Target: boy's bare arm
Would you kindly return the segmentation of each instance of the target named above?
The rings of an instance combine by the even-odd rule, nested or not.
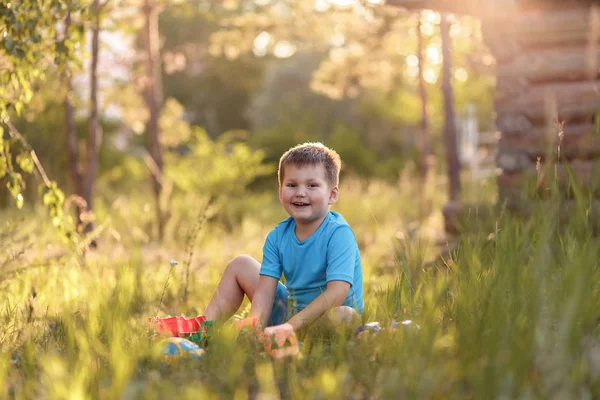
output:
[[[259,282],[252,300],[250,316],[259,318],[261,326],[265,326],[271,315],[278,283],[278,280],[270,276],[260,275]]]
[[[331,308],[343,305],[349,289],[350,289],[350,285],[347,281],[329,281],[327,284],[326,290],[322,293],[300,312],[291,318],[288,322],[296,330],[297,330],[314,321]]]

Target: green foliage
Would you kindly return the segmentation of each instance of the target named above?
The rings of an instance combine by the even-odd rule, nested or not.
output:
[[[46,206],[51,219],[52,225],[57,229],[64,241],[68,244],[77,243],[78,239],[75,234],[75,222],[72,216],[65,213],[64,207],[65,203],[65,196],[62,190],[58,188],[56,181],[51,181],[48,186],[39,186],[43,194],[42,199],[44,205]]]
[[[85,21],[85,2],[75,2],[59,0],[49,1],[3,1],[0,6],[0,86],[0,120],[9,125],[9,112],[13,111],[20,117],[24,106],[32,100],[35,85],[44,79],[46,71],[51,66],[47,59],[53,60],[59,71],[68,70],[68,64],[75,59],[75,53],[83,37],[83,28]],[[15,155],[10,151],[15,149],[16,139],[11,142],[4,140],[3,130],[0,126],[0,180],[7,179],[6,187],[15,201],[17,208],[22,208],[24,202],[23,191],[26,185],[23,173],[31,175],[34,169],[33,150],[26,148]],[[45,182],[52,198],[46,196],[43,201],[49,208],[53,222],[69,240],[71,234],[69,224],[62,222],[64,218],[62,211],[64,196],[54,183]],[[56,32],[68,13],[72,18],[68,32]],[[18,141],[25,147],[29,147],[23,138]],[[13,139],[18,133],[10,132]],[[18,171],[13,163],[20,167]]]
[[[210,139],[204,130],[196,127],[193,132],[193,139],[189,147],[191,152],[181,157],[173,153],[167,154],[167,176],[172,179],[176,187],[184,192],[194,192],[213,197],[238,195],[244,192],[249,184],[255,179],[273,171],[273,166],[263,164],[264,155],[263,151],[253,151],[246,144],[236,141],[244,132],[232,132],[221,136],[215,140]]]
[[[232,130],[250,128],[249,121],[245,112],[251,100],[252,95],[260,86],[264,69],[267,65],[265,61],[248,54],[241,54],[235,57],[216,57],[212,55],[210,37],[218,30],[223,18],[218,3],[210,6],[216,9],[208,13],[200,7],[193,7],[186,3],[167,8],[160,15],[160,24],[161,36],[165,38],[162,48],[164,64],[163,85],[166,98],[173,97],[186,108],[187,119],[191,124],[203,126],[211,137],[215,137],[222,133]]]
[[[7,114],[8,110],[13,108],[19,115],[23,108],[32,98],[35,82],[43,78],[46,70],[50,66],[47,61],[48,57],[56,61],[59,68],[74,59],[75,50],[82,38],[84,17],[81,13],[85,6],[85,2],[72,2],[63,0],[45,1],[28,1],[1,2],[0,7],[0,31],[3,35],[0,39],[0,118],[4,118]],[[75,18],[68,35],[62,37],[56,35],[56,30],[66,13],[68,9],[75,17],[79,16],[83,18]]]
[[[25,188],[25,181],[22,173],[31,174],[33,171],[33,162],[29,153],[22,149],[15,158],[16,166],[14,165],[13,156],[11,152],[11,148],[20,143],[15,140],[2,140],[0,137],[0,182],[6,181],[5,185],[14,200],[16,205],[19,209],[23,207],[24,199],[22,192]]]
[[[35,154],[27,142],[22,138],[18,132],[13,132],[16,138],[9,140],[0,140],[0,182],[6,181],[6,187],[14,200],[17,208],[20,209],[24,206],[24,198],[23,193],[26,186],[25,179],[23,174],[32,175],[35,167],[33,158]],[[44,181],[39,190],[43,192],[43,204],[47,207],[53,226],[57,228],[64,241],[69,244],[74,244],[77,240],[74,234],[75,229],[73,218],[64,213],[64,208],[65,198],[64,194],[58,187],[57,182],[49,180],[42,169],[38,170]],[[11,151],[18,151],[18,155],[14,156]]]
[[[265,152],[254,150],[240,140],[246,138],[246,133],[241,131],[230,132],[213,141],[202,129],[195,127],[192,131],[192,139],[180,152],[172,151],[165,155],[165,175],[174,186],[173,214],[177,215],[173,224],[187,226],[197,215],[199,207],[208,199],[212,199],[209,216],[213,218],[212,223],[219,222],[231,228],[250,210],[250,204],[254,204],[253,199],[262,196],[248,193],[249,187],[257,178],[274,174],[275,165],[264,163]],[[260,202],[254,205],[259,206]]]

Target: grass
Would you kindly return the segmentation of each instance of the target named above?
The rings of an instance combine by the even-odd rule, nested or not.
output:
[[[497,222],[497,231],[462,238],[456,250],[446,259],[425,267],[425,261],[433,251],[426,239],[442,227],[439,211],[424,218],[417,211],[414,196],[416,183],[406,178],[399,187],[349,180],[342,189],[342,200],[336,207],[351,223],[361,246],[364,264],[366,300],[365,321],[378,321],[387,328],[393,320],[414,319],[421,328],[386,329],[369,340],[353,341],[342,335],[330,339],[317,333],[306,335],[301,358],[274,363],[259,352],[235,343],[233,332],[224,325],[215,338],[205,358],[165,366],[160,357],[160,349],[148,335],[147,317],[156,313],[198,315],[207,304],[228,259],[243,251],[259,258],[263,239],[272,225],[282,216],[276,202],[248,201],[248,214],[233,230],[208,220],[197,235],[188,267],[187,239],[195,222],[181,218],[161,247],[140,234],[140,224],[106,205],[99,205],[99,219],[107,222],[99,250],[88,255],[84,263],[74,255],[63,251],[37,210],[24,211],[24,219],[8,218],[15,231],[0,242],[0,350],[0,398],[229,398],[480,398],[600,398],[600,346],[598,324],[600,314],[599,239],[591,234],[584,203],[569,220],[558,220],[558,211],[545,206],[527,223],[504,214]],[[426,191],[432,211],[441,209],[443,197],[434,195],[441,182],[433,179]],[[168,262],[173,257],[181,262],[175,267]]]

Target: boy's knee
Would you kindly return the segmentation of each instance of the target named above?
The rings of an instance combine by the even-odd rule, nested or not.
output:
[[[227,265],[228,268],[237,268],[242,267],[256,260],[253,259],[253,258],[248,255],[244,254],[237,256],[230,261]]]
[[[256,260],[250,256],[245,254],[234,257],[229,263],[228,262],[225,273],[237,275],[250,273],[248,272],[253,271],[260,269],[260,263]]]
[[[352,331],[356,329],[360,326],[361,322],[360,316],[356,310],[351,307],[347,306],[332,307],[327,313],[327,319],[330,325],[336,328],[340,328],[344,326],[351,329]]]

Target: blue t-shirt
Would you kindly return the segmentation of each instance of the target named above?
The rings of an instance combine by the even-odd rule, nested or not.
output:
[[[289,292],[289,299],[295,312],[303,309],[326,289],[327,282],[337,280],[348,282],[351,286],[346,297],[344,304],[355,309],[361,314],[364,308],[361,257],[354,234],[349,225],[339,213],[330,211],[318,229],[309,237],[301,242],[297,238],[295,232],[296,224],[293,218],[289,217],[280,223],[269,233],[263,248],[263,257],[260,274],[280,279],[283,272]]]

